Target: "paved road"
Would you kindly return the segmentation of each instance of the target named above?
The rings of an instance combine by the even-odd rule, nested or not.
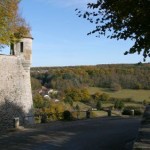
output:
[[[31,128],[23,131],[14,132],[10,132],[6,135],[0,135],[0,150],[128,150],[132,149],[132,145],[130,145],[137,135],[140,122],[140,119],[136,118],[126,118],[113,117],[109,118],[99,118],[86,120],[69,122],[58,122],[47,124],[40,125],[35,128]]]

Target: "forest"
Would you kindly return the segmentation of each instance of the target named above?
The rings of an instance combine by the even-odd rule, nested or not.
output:
[[[45,87],[59,90],[63,91],[67,89],[74,88],[98,87],[105,88],[111,88],[112,90],[127,89],[150,89],[150,64],[148,63],[144,64],[138,63],[140,64],[120,64],[104,65],[88,66],[84,66],[62,67],[35,67],[31,69],[31,73],[33,89],[37,89],[40,84]]]
[[[150,88],[150,64],[148,63],[143,64],[140,63],[136,64],[116,64],[106,65],[84,66],[56,67],[37,67],[31,68],[31,78],[33,98],[34,105],[36,114],[42,113],[51,113],[55,114],[53,118],[59,119],[58,114],[66,110],[73,111],[80,111],[92,109],[101,110],[109,109],[118,110],[122,110],[122,113],[126,112],[124,113],[130,114],[130,110],[134,109],[139,116],[144,110],[144,105],[148,104],[150,100],[150,96],[149,92]],[[54,100],[60,100],[57,102]],[[101,116],[101,112],[97,111],[99,112]]]

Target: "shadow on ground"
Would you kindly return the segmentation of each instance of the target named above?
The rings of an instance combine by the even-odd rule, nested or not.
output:
[[[109,117],[111,118],[105,117],[107,118],[101,118],[69,122],[56,122],[52,123],[33,126],[32,128],[28,128],[21,131],[13,132],[9,132],[6,134],[0,136],[0,149],[3,150],[60,150],[87,150],[85,149],[92,150],[131,150],[133,140],[136,138],[140,120],[139,118],[129,118],[113,117]]]
[[[6,99],[5,98],[5,102],[1,103],[0,106],[0,132],[4,131],[9,128],[13,128],[14,124],[14,118],[19,118],[20,125],[25,125],[27,122],[28,124],[28,120],[24,118],[26,117],[24,116],[28,115],[24,112],[22,107],[20,106],[19,106],[12,101],[10,101]],[[31,112],[31,110],[29,110],[28,114],[32,113]]]

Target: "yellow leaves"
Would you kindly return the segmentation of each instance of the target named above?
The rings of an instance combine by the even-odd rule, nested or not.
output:
[[[89,99],[90,97],[89,93],[87,89],[81,89],[71,88],[73,89],[66,90],[65,93],[66,97],[68,97],[72,98],[73,101],[85,101]]]
[[[18,6],[19,2],[18,0],[1,0],[0,3],[0,44],[8,45],[10,44],[12,39],[15,40],[17,40],[21,38],[22,36],[27,34],[30,30],[29,26],[27,25],[25,21],[19,14],[19,10]]]

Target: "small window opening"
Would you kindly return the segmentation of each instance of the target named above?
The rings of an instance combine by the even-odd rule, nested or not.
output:
[[[20,52],[23,52],[23,46],[24,46],[22,41],[20,44]]]
[[[10,48],[10,53],[11,55],[15,55],[14,50],[14,45],[15,44],[11,43]]]

